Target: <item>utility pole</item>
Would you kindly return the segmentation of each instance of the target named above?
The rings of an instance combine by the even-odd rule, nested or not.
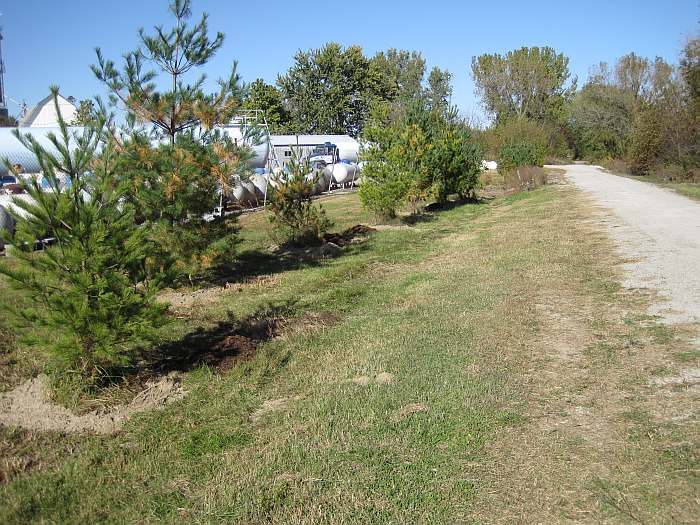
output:
[[[2,29],[0,26],[0,117],[8,117],[8,111],[5,94],[4,79],[4,75],[5,71],[4,62],[2,56],[2,43],[3,37],[2,33]]]

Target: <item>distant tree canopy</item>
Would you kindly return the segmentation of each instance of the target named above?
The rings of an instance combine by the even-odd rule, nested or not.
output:
[[[299,51],[294,58],[294,64],[285,75],[279,75],[277,83],[281,90],[285,104],[291,116],[289,127],[291,131],[299,133],[346,133],[357,135],[362,126],[368,102],[367,85],[368,61],[359,46],[352,46],[346,49],[336,43],[329,43],[321,48],[308,51]]]
[[[263,79],[258,79],[249,85],[243,100],[242,109],[261,110],[265,112],[266,119],[271,132],[276,133],[280,133],[285,131],[289,123],[290,116],[283,103],[282,93],[276,86],[265,83]]]
[[[628,158],[633,172],[648,173],[654,164],[669,162],[681,165],[689,165],[694,157],[692,141],[692,121],[691,110],[692,88],[690,83],[684,80],[682,65],[680,71],[659,57],[652,60],[630,53],[619,59],[612,68],[604,62],[593,68],[587,82],[574,98],[569,111],[569,125],[575,139],[573,146],[577,156],[594,159],[611,158]]]
[[[576,81],[567,84],[570,77],[568,58],[550,47],[524,47],[504,54],[485,54],[473,58],[471,68],[477,92],[481,97],[485,110],[499,122],[514,117],[542,120],[555,117],[561,113],[566,102],[576,90]]]
[[[431,110],[444,114],[449,109],[452,92],[451,80],[452,76],[449,71],[434,67],[431,71],[428,80],[428,88],[426,93],[428,105]]]
[[[689,95],[694,105],[695,119],[700,118],[700,38],[696,38],[688,41],[681,55],[680,64],[680,71],[683,79],[688,88]]]
[[[415,104],[427,105],[443,112],[447,111],[451,94],[451,73],[434,68],[425,87],[425,61],[419,52],[393,49],[379,52],[371,58],[365,56],[359,46],[343,47],[336,43],[329,43],[321,48],[297,52],[293,66],[277,79],[278,99],[271,86],[264,87],[256,81],[245,104],[252,109],[255,104],[274,115],[267,120],[274,120],[277,113],[281,116],[279,128],[294,133],[345,133],[355,136],[360,135],[372,113],[385,112],[388,118],[399,120],[405,116],[408,108]]]

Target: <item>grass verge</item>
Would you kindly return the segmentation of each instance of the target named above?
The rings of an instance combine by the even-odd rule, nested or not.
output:
[[[244,319],[269,313],[307,322],[259,345],[257,354],[220,373],[204,365],[186,373],[187,398],[160,411],[139,415],[115,437],[82,436],[68,455],[47,442],[43,456],[32,459],[42,467],[17,474],[0,489],[0,521],[5,523],[46,522],[428,523],[507,522],[514,516],[547,522],[576,518],[654,521],[673,509],[681,519],[692,511],[697,463],[694,418],[674,422],[653,408],[658,390],[648,386],[655,373],[674,373],[676,363],[668,352],[685,356],[682,366],[689,366],[684,334],[661,329],[643,314],[647,299],[620,291],[608,241],[587,221],[587,211],[573,190],[549,187],[494,200],[491,204],[458,206],[415,225],[384,228],[364,242],[346,247],[343,257],[311,263],[275,266],[259,252],[268,241],[260,232],[262,213],[241,220],[248,272],[259,262],[265,278],[205,294],[179,311],[182,320],[168,336],[174,340],[197,328],[210,331],[222,318]],[[362,221],[356,194],[326,201],[326,208],[339,229]],[[682,412],[691,406],[687,391],[667,404]],[[649,425],[671,429],[647,439]],[[311,319],[333,319],[316,325]]]

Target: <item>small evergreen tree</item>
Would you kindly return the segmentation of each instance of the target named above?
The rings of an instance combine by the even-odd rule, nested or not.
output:
[[[191,281],[227,262],[232,257],[236,231],[235,220],[220,217],[206,217],[219,205],[222,193],[227,192],[232,174],[245,174],[251,153],[245,142],[255,142],[255,130],[247,130],[243,140],[237,143],[218,130],[217,126],[229,124],[241,104],[244,92],[234,62],[229,78],[218,80],[219,90],[211,95],[203,92],[204,74],[189,84],[186,80],[193,71],[207,64],[223,45],[224,35],[220,32],[210,39],[206,14],[193,26],[188,25],[192,14],[190,0],[174,0],[169,8],[176,25],[168,31],[159,26],[151,36],[141,29],[139,33],[141,44],[139,48],[126,54],[121,71],[97,49],[97,64],[92,66],[93,73],[109,89],[111,102],[126,109],[129,127],[123,135],[128,136],[121,146],[119,177],[132,184],[128,199],[138,208],[137,220],[144,222],[154,241],[162,247],[160,265],[178,271],[171,274],[174,279],[185,277]],[[168,90],[158,91],[158,85],[170,86]],[[153,137],[161,141],[154,144]]]
[[[147,277],[146,262],[154,247],[147,237],[147,231],[135,224],[133,207],[124,199],[128,188],[114,176],[116,161],[114,145],[105,132],[106,121],[99,119],[79,133],[70,130],[60,113],[57,98],[58,88],[52,88],[59,124],[59,135],[49,134],[50,148],[44,146],[31,136],[14,131],[16,136],[36,157],[49,190],[44,190],[37,179],[24,180],[22,185],[32,200],[16,200],[15,205],[25,213],[14,213],[16,229],[12,242],[15,261],[0,263],[0,273],[8,277],[14,286],[28,293],[30,307],[14,312],[32,328],[28,333],[42,335],[41,343],[65,361],[68,366],[75,367],[87,376],[98,376],[104,368],[128,362],[136,345],[149,340],[157,326],[164,322],[164,307],[155,302],[154,295],[157,282]],[[52,244],[43,251],[35,251],[36,242],[49,238]]]
[[[427,198],[427,194],[421,191],[424,186],[424,182],[430,179],[428,165],[424,161],[428,156],[432,146],[420,128],[414,124],[402,128],[396,127],[382,134],[384,142],[373,146],[365,154],[366,164],[362,173],[362,184],[360,188],[360,197],[364,206],[383,219],[394,218],[398,209],[409,203],[415,204]]]
[[[467,126],[457,118],[454,109],[443,114],[427,107],[424,100],[419,100],[408,109],[403,122],[391,124],[387,117],[390,113],[388,106],[375,106],[375,111],[364,136],[374,144],[363,154],[367,162],[363,171],[360,196],[364,206],[385,219],[395,217],[397,210],[408,203],[415,212],[423,204],[432,199],[438,202],[445,202],[450,194],[457,194],[462,198],[473,197],[478,186],[482,156],[480,148],[473,139]]]
[[[274,227],[273,238],[279,242],[302,246],[318,244],[322,236],[332,225],[321,205],[315,206],[312,200],[315,186],[318,180],[318,175],[305,163],[294,160],[287,165],[288,172],[277,181],[277,186],[272,193],[270,203],[270,222]]]

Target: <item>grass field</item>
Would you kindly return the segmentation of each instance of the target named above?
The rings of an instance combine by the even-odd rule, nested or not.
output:
[[[374,232],[367,240],[346,247],[341,257],[303,262],[270,258],[263,213],[242,217],[241,269],[249,276],[234,287],[212,289],[176,312],[178,319],[163,338],[178,341],[194,330],[213,335],[220,321],[233,318],[239,326],[267,317],[284,318],[286,329],[258,346],[256,354],[221,372],[205,366],[186,372],[184,400],[133,418],[117,436],[63,435],[1,429],[0,523],[52,522],[281,523],[460,523],[591,521],[600,522],[691,522],[698,513],[698,432],[693,390],[664,380],[699,361],[688,342],[691,327],[667,328],[646,315],[647,296],[620,289],[613,248],[590,218],[588,206],[572,189],[551,186],[482,204],[469,204],[428,215],[411,227],[399,224]],[[370,220],[352,193],[323,201],[338,230]]]

